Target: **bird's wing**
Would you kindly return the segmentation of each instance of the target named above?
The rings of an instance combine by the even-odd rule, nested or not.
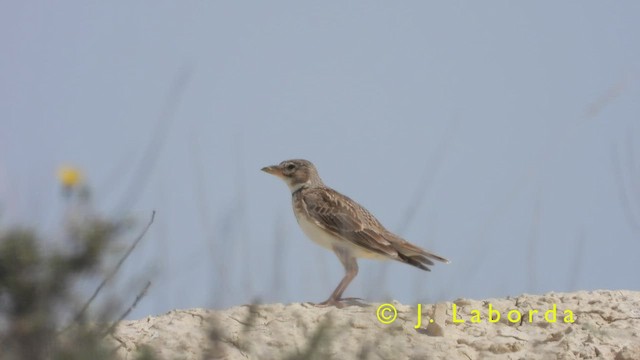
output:
[[[301,192],[303,207],[308,216],[317,226],[342,239],[373,252],[381,254],[402,262],[407,263],[428,271],[428,265],[435,265],[431,259],[447,263],[448,260],[440,256],[424,250],[410,243],[398,236],[390,232],[366,209],[348,197],[330,188],[309,188]]]
[[[382,236],[384,228],[376,218],[364,208],[351,199],[329,188],[311,188],[303,190],[301,194],[305,210],[309,218],[318,226],[328,232],[344,240],[371,251],[394,258],[398,258],[398,253],[389,241]]]

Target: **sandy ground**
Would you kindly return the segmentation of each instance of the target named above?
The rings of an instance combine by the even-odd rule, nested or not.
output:
[[[553,293],[481,300],[459,299],[452,302],[421,305],[421,325],[417,330],[418,306],[392,303],[398,313],[394,322],[385,325],[376,316],[379,304],[359,304],[341,308],[319,308],[309,304],[287,304],[244,305],[222,310],[175,310],[161,316],[122,322],[111,339],[122,359],[134,359],[139,348],[147,346],[162,359],[448,359],[640,359],[640,292],[623,290],[610,291],[584,291],[572,293]],[[382,320],[389,323],[395,313],[390,309],[379,312]],[[489,306],[501,314],[498,322],[490,322]],[[557,309],[555,323],[551,316],[554,303]],[[507,318],[510,311],[513,322]]]

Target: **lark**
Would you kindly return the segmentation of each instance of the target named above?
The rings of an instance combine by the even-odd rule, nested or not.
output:
[[[450,263],[447,259],[410,243],[386,229],[369,211],[350,198],[326,186],[321,179],[316,168],[310,161],[299,159],[283,161],[279,164],[262,168],[263,171],[281,178],[288,186],[291,192],[293,209],[297,221],[303,231],[311,240],[335,253],[345,269],[345,275],[327,300],[315,305],[343,307],[346,303],[342,296],[348,286],[358,273],[357,258],[365,258],[383,260],[391,259],[414,266],[425,271],[430,271],[429,266],[434,266],[434,260],[444,263]]]

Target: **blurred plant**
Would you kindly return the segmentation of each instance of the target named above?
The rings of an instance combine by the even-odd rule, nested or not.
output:
[[[153,215],[148,225],[120,260],[115,268],[80,310],[73,305],[77,303],[73,290],[81,280],[90,279],[98,274],[101,267],[107,260],[111,246],[125,229],[124,222],[98,218],[92,214],[83,213],[90,208],[79,207],[74,210],[83,212],[80,217],[66,218],[65,247],[54,248],[46,241],[46,237],[29,228],[16,227],[0,231],[0,359],[16,360],[63,359],[114,359],[114,352],[101,341],[115,326],[91,318],[86,310],[107,281],[111,279],[153,222]],[[57,173],[66,199],[77,199],[84,204],[88,203],[88,187],[82,184],[82,175],[78,169],[63,166]],[[63,318],[71,314],[75,314],[70,325],[61,331]],[[148,283],[125,314],[131,310],[151,285]]]
[[[330,351],[330,345],[335,342],[340,331],[341,330],[334,325],[334,322],[330,315],[326,315],[309,338],[304,349],[296,351],[296,352],[286,357],[287,360],[325,359],[335,358]]]
[[[75,187],[80,184],[83,178],[82,174],[79,169],[72,166],[64,165],[59,168],[58,172],[58,176],[59,180],[63,186],[67,188],[71,188]]]
[[[31,229],[12,229],[0,236],[0,323],[0,358],[5,359],[34,359],[57,358],[59,354],[64,358],[75,358],[69,356],[70,344],[77,350],[83,348],[88,344],[96,342],[95,336],[91,336],[93,332],[85,328],[85,322],[75,330],[66,335],[66,341],[57,341],[56,334],[60,314],[69,303],[71,284],[80,277],[94,272],[104,254],[104,249],[114,235],[113,229],[96,223],[81,234],[83,247],[77,247],[70,253],[43,251],[42,242]],[[86,349],[92,357],[103,358],[101,348],[97,346]],[[77,343],[85,346],[76,348]]]

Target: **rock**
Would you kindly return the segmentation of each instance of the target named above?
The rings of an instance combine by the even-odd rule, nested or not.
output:
[[[303,304],[271,304],[233,307],[225,310],[175,310],[163,315],[136,321],[122,321],[109,339],[121,359],[134,359],[139,349],[148,348],[161,359],[269,359],[300,358],[336,359],[375,358],[421,359],[426,356],[436,359],[467,359],[472,358],[495,359],[566,359],[581,358],[640,359],[639,337],[640,321],[640,292],[623,290],[617,291],[601,290],[570,293],[554,293],[482,300],[457,300],[455,311],[451,301],[434,305],[422,304],[421,323],[417,329],[418,317],[417,304],[405,305],[393,302],[382,316],[378,316],[380,304],[362,304],[341,308],[320,308]],[[433,316],[433,323],[427,315]]]

